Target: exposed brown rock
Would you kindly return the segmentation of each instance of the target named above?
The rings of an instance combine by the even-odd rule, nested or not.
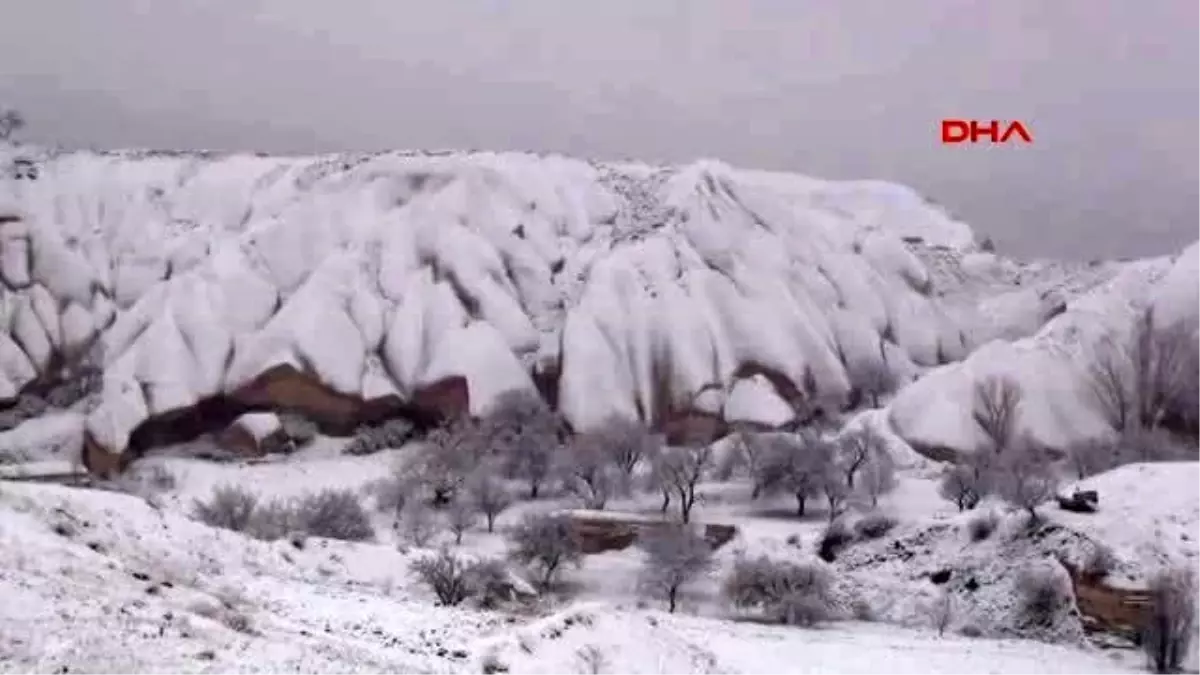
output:
[[[84,466],[91,474],[103,478],[113,478],[123,470],[130,460],[121,453],[115,453],[106,449],[98,442],[94,438],[90,432],[85,430],[82,453],[82,461]]]
[[[334,390],[314,377],[286,364],[269,369],[233,392],[206,398],[189,407],[156,414],[143,421],[132,431],[127,449],[107,449],[92,438],[85,446],[85,466],[94,471],[110,472],[118,471],[153,448],[190,441],[209,433],[219,434],[227,430],[239,416],[249,412],[273,411],[298,413],[311,420],[325,433],[333,435],[350,435],[361,425],[376,424],[391,418],[401,417],[409,419],[418,427],[427,428],[449,418],[469,412],[470,401],[467,380],[460,376],[451,376],[422,387],[414,392],[411,401],[405,402],[395,395],[366,400]],[[259,450],[252,450],[234,435],[225,440],[254,454]]]
[[[572,511],[569,516],[583,553],[590,554],[623,550],[634,544],[640,533],[667,525],[661,520],[639,516],[635,514],[601,513],[591,513],[584,511]],[[718,549],[737,535],[737,528],[731,525],[717,524],[702,524],[695,527],[702,527],[705,538],[714,549]]]
[[[275,430],[263,438],[259,438],[241,422],[245,417],[241,417],[223,431],[217,437],[217,442],[220,447],[242,457],[259,457],[284,450],[287,446],[289,440],[281,425]]]
[[[667,443],[674,445],[705,445],[727,434],[728,426],[722,418],[716,415],[701,411],[691,410],[689,411],[672,412],[662,421],[661,430],[665,434]]]
[[[1106,584],[1102,578],[1087,574],[1065,561],[1060,561],[1070,576],[1078,608],[1082,617],[1084,628],[1090,632],[1105,632],[1132,638],[1137,637],[1146,621],[1150,605],[1150,597],[1146,591],[1115,588]]]

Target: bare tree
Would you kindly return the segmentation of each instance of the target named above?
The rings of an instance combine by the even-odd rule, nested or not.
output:
[[[1114,441],[1107,439],[1088,438],[1072,443],[1067,448],[1067,460],[1068,464],[1080,480],[1115,467],[1118,462],[1118,446]]]
[[[400,516],[397,526],[403,537],[411,544],[418,547],[426,547],[437,533],[438,525],[436,514],[426,503],[420,500],[408,500],[401,510]]]
[[[509,532],[510,557],[519,562],[539,568],[541,572],[540,584],[545,588],[550,587],[564,564],[580,562],[582,553],[568,516],[560,514],[535,514],[528,515]]]
[[[486,448],[480,428],[472,420],[461,418],[433,430],[427,436],[425,445],[409,468],[409,477],[412,484],[426,488],[434,504],[443,505],[454,501],[468,477],[484,458]]]
[[[852,493],[851,489],[847,486],[842,474],[835,466],[829,465],[826,470],[818,475],[820,489],[826,500],[829,521],[832,522],[844,513],[849,499]]]
[[[617,492],[622,481],[622,475],[618,475],[619,469],[612,463],[602,439],[595,436],[582,435],[568,443],[566,451],[558,456],[556,471],[561,477],[564,489],[582,500],[587,509],[603,509],[611,497]]]
[[[712,448],[707,446],[682,446],[668,447],[653,457],[652,476],[669,499],[674,498],[678,501],[681,522],[689,524],[692,510],[697,500],[696,490],[700,481],[712,465]]]
[[[456,606],[473,595],[476,589],[472,581],[472,564],[443,547],[436,555],[427,555],[419,557],[410,563],[411,570],[421,581],[432,589],[442,606]]]
[[[488,444],[505,458],[509,475],[528,481],[530,499],[537,499],[554,466],[554,459],[562,444],[565,428],[563,421],[535,394],[522,389],[501,394],[483,421],[483,434]]]
[[[1195,426],[1200,385],[1196,375],[1200,362],[1200,350],[1194,330],[1182,322],[1162,327],[1157,326],[1152,311],[1147,308],[1134,322],[1131,338],[1127,341],[1112,335],[1101,341],[1092,355],[1088,381],[1093,397],[1107,421],[1120,433],[1134,428],[1155,429],[1173,416],[1184,425]]]
[[[942,498],[955,503],[959,510],[973,509],[981,500],[993,491],[993,483],[992,466],[995,462],[987,452],[978,452],[961,458],[958,462],[944,468],[942,478],[939,484],[939,494]]]
[[[954,614],[954,599],[952,594],[948,591],[943,591],[940,595],[931,602],[928,609],[933,626],[937,629],[939,637],[943,636],[946,630],[952,622]]]
[[[785,492],[792,495],[797,501],[797,515],[802,517],[805,513],[808,498],[821,493],[823,480],[829,471],[833,461],[833,447],[813,432],[806,429],[797,434],[776,433],[758,435],[754,441],[763,443],[754,479],[762,494],[769,494]]]
[[[872,427],[868,425],[863,425],[842,434],[836,440],[837,462],[844,473],[847,487],[854,489],[856,475],[865,465],[879,456],[887,453],[886,440]]]
[[[8,141],[18,131],[25,127],[26,121],[22,114],[15,109],[4,109],[0,111],[0,141]]]
[[[974,397],[973,417],[976,423],[988,437],[995,452],[1000,453],[1006,451],[1014,437],[1019,406],[1022,398],[1022,391],[1018,382],[1005,376],[990,376],[976,383]]]
[[[878,506],[879,497],[892,491],[897,485],[895,460],[885,446],[872,454],[870,459],[863,468],[861,472],[859,490],[869,499],[871,507],[874,508]]]
[[[872,359],[857,364],[851,367],[849,374],[851,382],[869,402],[872,408],[879,408],[882,397],[894,392],[898,384],[898,380],[885,361]]]
[[[678,593],[688,583],[712,570],[715,565],[712,548],[708,541],[689,526],[672,524],[649,531],[639,537],[639,545],[644,553],[641,577],[641,586],[646,592],[660,596],[665,595],[669,612],[673,613],[677,606]]]
[[[637,467],[644,459],[654,454],[663,444],[663,437],[659,434],[654,434],[640,423],[622,418],[615,417],[607,420],[597,429],[581,435],[587,442],[598,444],[601,453],[625,478],[625,486],[629,485]]]
[[[461,495],[448,505],[445,511],[447,526],[455,536],[455,545],[461,545],[464,534],[477,523],[479,513],[468,497]]]
[[[494,532],[495,518],[513,503],[512,495],[502,481],[494,475],[490,467],[485,467],[475,472],[467,481],[467,497],[473,505],[476,510],[484,516],[488,533]]]
[[[1196,636],[1197,606],[1196,578],[1193,570],[1180,567],[1163,571],[1155,576],[1150,583],[1150,609],[1142,636],[1142,646],[1148,657],[1152,668],[1158,673],[1170,673],[1179,672]]]
[[[996,493],[1009,504],[1026,510],[1029,514],[1031,522],[1037,522],[1038,518],[1036,507],[1054,496],[1059,484],[1052,457],[1048,451],[1031,440],[1026,439],[1017,443],[996,462],[993,474]]]

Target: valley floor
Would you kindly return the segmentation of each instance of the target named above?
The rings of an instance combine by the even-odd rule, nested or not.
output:
[[[380,522],[378,542],[362,544],[312,538],[301,550],[286,541],[267,543],[198,523],[186,515],[193,499],[206,496],[214,485],[238,481],[269,497],[330,486],[360,488],[405,457],[406,449],[364,457],[342,457],[335,445],[317,443],[316,448],[279,464],[236,465],[167,458],[157,460],[177,478],[177,487],[152,498],[48,484],[0,482],[0,670],[8,672],[477,672],[500,665],[513,672],[739,673],[744,672],[930,672],[934,673],[1127,672],[1141,666],[1134,653],[1011,639],[970,638],[922,627],[918,611],[886,617],[891,623],[840,622],[812,631],[731,620],[716,598],[716,581],[700,584],[685,597],[681,614],[669,615],[636,596],[637,553],[632,550],[588,556],[580,569],[567,572],[576,591],[570,600],[544,600],[519,614],[436,607],[431,593],[413,580],[407,566],[417,552],[395,544],[388,524]],[[788,517],[786,502],[775,509],[745,502],[734,485],[713,485],[698,508],[702,520],[736,522],[742,534],[722,550],[725,563],[736,551],[785,550],[788,537],[809,549],[824,520],[819,512],[803,522]],[[914,468],[889,499],[898,517],[954,520],[958,514],[935,497],[933,483]],[[503,536],[471,531],[462,545],[471,551],[491,555],[504,552]],[[626,503],[613,508],[648,511],[648,504]],[[499,525],[520,515],[514,508]]]

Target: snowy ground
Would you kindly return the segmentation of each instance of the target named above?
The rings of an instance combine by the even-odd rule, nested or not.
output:
[[[518,613],[439,608],[406,570],[415,551],[400,552],[382,516],[377,542],[360,544],[314,539],[301,551],[286,542],[266,543],[197,523],[187,516],[192,502],[220,484],[239,483],[269,498],[327,487],[362,488],[405,459],[411,448],[355,458],[337,455],[338,441],[322,438],[316,446],[286,460],[258,464],[214,463],[172,456],[145,461],[166,467],[177,479],[176,487],[150,499],[113,492],[0,481],[0,670],[48,672],[189,671],[479,672],[485,661],[504,663],[515,673],[590,672],[584,653],[595,651],[603,672],[665,673],[814,672],[1127,672],[1141,664],[1136,654],[1022,640],[961,637],[957,621],[943,639],[934,635],[918,605],[932,594],[923,570],[962,561],[962,539],[944,538],[927,557],[906,563],[906,571],[880,566],[851,570],[870,550],[846,557],[844,583],[877,607],[883,623],[841,622],[811,631],[735,621],[717,597],[716,576],[686,592],[679,615],[666,615],[636,593],[638,554],[632,550],[589,556],[579,570],[569,570],[573,597],[546,600]],[[1113,545],[1129,578],[1143,577],[1159,557],[1146,551],[1153,541],[1172,556],[1196,557],[1195,541],[1177,538],[1197,528],[1196,464],[1129,466],[1089,480],[1105,494],[1103,513],[1090,517],[1044,508],[1053,520]],[[749,503],[744,483],[705,484],[698,520],[738,524],[741,532],[718,556],[726,566],[739,551],[809,558],[825,516],[818,507],[802,522],[791,516],[791,503]],[[898,539],[962,520],[950,505],[938,499],[926,468],[910,468],[883,506],[900,520]],[[473,530],[462,544],[466,550],[492,556],[504,552],[503,537]],[[502,516],[500,529],[526,509],[571,505],[551,499],[537,506],[521,505]],[[650,500],[612,504],[612,509],[654,513]]]

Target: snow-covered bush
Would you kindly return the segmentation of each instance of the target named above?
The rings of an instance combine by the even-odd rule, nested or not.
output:
[[[318,434],[318,428],[316,424],[302,415],[284,412],[278,415],[283,434],[298,448],[303,448],[312,442]]]
[[[580,564],[582,553],[571,522],[568,516],[561,514],[532,513],[525,516],[522,521],[511,529],[508,535],[510,557],[522,564],[528,565],[539,571],[539,583],[543,588],[552,585],[561,569],[568,563]]]
[[[832,578],[827,569],[816,564],[773,560],[765,556],[754,558],[738,557],[724,581],[722,588],[723,595],[737,608],[757,610],[763,618],[790,625],[810,626],[833,618],[831,593]]]
[[[1089,578],[1098,579],[1103,578],[1112,572],[1117,564],[1117,557],[1111,548],[1098,542],[1093,544],[1083,561],[1081,572]]]
[[[1150,609],[1141,639],[1142,646],[1148,657],[1151,667],[1158,673],[1179,672],[1196,636],[1197,608],[1196,576],[1194,570],[1183,568],[1173,568],[1159,573],[1150,581]]]
[[[945,467],[939,485],[939,496],[955,504],[960,511],[972,509],[993,490],[991,465],[994,460],[994,454],[984,451],[959,458],[959,461]]]
[[[1023,569],[1018,577],[1016,587],[1023,619],[1029,624],[1046,626],[1051,625],[1058,614],[1070,600],[1068,589],[1062,574],[1055,574],[1056,570],[1048,564],[1039,564],[1035,563]]]
[[[514,500],[512,494],[504,483],[488,468],[483,468],[475,472],[467,481],[466,498],[485,519],[487,529],[489,533],[493,532],[496,517],[510,506]]]
[[[822,532],[818,540],[818,557],[827,562],[833,562],[841,550],[854,541],[854,534],[845,521],[839,519],[829,523]]]
[[[894,528],[897,523],[896,519],[882,512],[873,512],[864,516],[857,521],[854,526],[855,533],[859,539],[877,539],[882,537]]]
[[[210,526],[241,532],[246,532],[252,521],[258,502],[258,497],[245,488],[234,485],[220,485],[214,489],[208,501],[196,500],[193,506],[193,514],[199,520]]]
[[[995,511],[987,510],[976,514],[968,521],[967,526],[969,538],[973,542],[979,542],[985,540],[991,536],[998,526],[999,522],[999,516]]]
[[[299,528],[313,536],[352,541],[363,541],[373,538],[374,532],[369,516],[355,493],[347,489],[327,489],[320,492],[308,495],[300,499],[296,506],[297,513],[296,520]]]
[[[343,453],[351,455],[367,455],[386,449],[400,448],[414,436],[414,428],[411,422],[403,418],[394,418],[374,426],[363,426],[356,431],[353,439],[345,446]]]
[[[400,511],[400,516],[397,524],[397,528],[407,542],[416,547],[425,547],[436,535],[439,529],[438,516],[428,504],[420,500],[408,500]]]
[[[1012,506],[1023,509],[1029,514],[1031,524],[1038,520],[1037,507],[1055,496],[1059,485],[1059,480],[1053,459],[1048,451],[1031,442],[1019,442],[1004,452],[995,463],[992,479],[996,494]]]
[[[444,509],[447,527],[455,535],[455,544],[461,544],[463,535],[474,526],[478,521],[479,512],[465,495],[460,495]]]
[[[471,419],[463,418],[450,422],[431,431],[426,438],[423,446],[405,472],[411,485],[424,490],[434,505],[448,505],[456,499],[470,475],[480,468],[485,459],[487,448],[479,427]]]
[[[712,547],[704,537],[688,526],[672,524],[650,530],[639,536],[638,544],[643,553],[643,559],[640,583],[643,592],[666,599],[669,613],[676,610],[679,591],[687,584],[710,571],[714,565]]]
[[[530,499],[537,499],[545,482],[550,478],[555,464],[554,460],[565,436],[565,422],[537,394],[524,390],[515,390],[499,395],[491,409],[481,422],[482,434],[488,448],[503,458],[508,475],[528,482]]]
[[[477,593],[480,587],[475,582],[474,573],[475,565],[470,561],[453,553],[447,548],[443,547],[437,554],[421,556],[411,562],[410,567],[419,580],[430,588],[436,595],[440,604],[444,606],[456,606]]]

